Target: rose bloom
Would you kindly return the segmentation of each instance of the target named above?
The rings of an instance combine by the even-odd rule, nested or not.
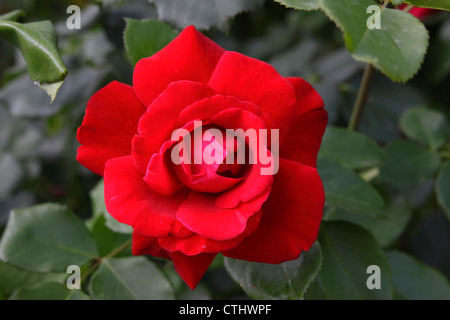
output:
[[[175,39],[159,52],[138,62],[134,70],[132,86],[114,81],[98,91],[89,100],[83,122],[77,132],[77,138],[81,145],[78,150],[77,159],[82,165],[104,178],[105,201],[108,212],[119,222],[133,226],[132,251],[134,255],[149,255],[172,260],[176,271],[192,289],[196,286],[218,253],[228,257],[250,261],[276,264],[298,258],[301,252],[310,248],[317,238],[324,205],[324,193],[322,183],[316,168],[316,158],[327,122],[327,115],[321,98],[310,84],[300,78],[283,78],[267,63],[222,48],[190,26],[183,30]],[[255,130],[279,130],[279,141],[269,141],[261,147],[279,166],[277,174],[261,175],[262,163],[215,163],[175,164],[171,156],[172,149],[181,141],[170,139],[177,129],[183,129],[192,134],[199,121],[205,128]],[[214,140],[194,145],[193,153],[204,151]],[[224,154],[234,152],[223,141]],[[254,147],[246,141],[245,149],[252,154]],[[274,143],[278,143],[279,154],[272,152]]]

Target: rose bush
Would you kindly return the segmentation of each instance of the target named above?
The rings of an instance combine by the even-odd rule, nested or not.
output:
[[[270,65],[238,53],[224,50],[191,26],[182,31],[180,35],[159,52],[138,62],[133,73],[133,86],[113,81],[93,95],[88,103],[83,122],[76,135],[80,145],[76,159],[87,168],[104,177],[105,201],[108,212],[117,220],[133,227],[133,255],[146,254],[172,260],[176,271],[192,289],[196,286],[216,255],[220,253],[228,257],[266,263],[279,263],[297,258],[303,250],[308,250],[317,238],[324,205],[324,193],[321,180],[316,169],[316,158],[327,122],[327,115],[321,98],[309,83],[299,78],[284,78]],[[279,163],[278,173],[271,175],[262,175],[260,169],[265,166],[259,161],[253,164],[224,163],[218,164],[174,164],[170,151],[180,142],[170,139],[177,129],[185,129],[192,135],[196,121],[209,128],[223,129],[279,129],[279,141],[268,141],[264,147],[266,153]],[[194,146],[194,153],[204,151],[209,142]],[[279,155],[270,152],[276,142],[279,146]],[[251,154],[253,147],[247,142],[246,148]],[[224,154],[229,150],[223,143]]]

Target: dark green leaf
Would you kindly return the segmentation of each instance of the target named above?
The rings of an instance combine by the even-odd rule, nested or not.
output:
[[[384,204],[383,199],[376,190],[370,184],[363,180],[353,171],[343,167],[331,160],[319,158],[318,163],[318,171],[323,183],[324,187],[327,205],[349,211],[353,213],[369,217],[374,217],[378,215]]]
[[[450,300],[450,286],[446,278],[435,269],[423,263],[404,253],[396,251],[387,252],[387,257],[390,263],[392,271],[393,283],[397,294],[396,298],[399,298],[411,300]]]
[[[443,209],[450,222],[450,161],[448,161],[441,170],[436,181],[436,193],[438,202]]]
[[[278,264],[255,263],[237,259],[225,258],[225,266],[228,272],[236,282],[238,282],[245,292],[253,299],[302,299],[305,292],[309,285],[315,278],[320,269],[322,258],[320,247],[316,242],[309,250],[301,253],[299,259]]]
[[[193,24],[199,29],[208,29],[216,26],[222,29],[227,28],[229,19],[238,13],[255,9],[264,2],[260,0],[229,0],[225,1],[221,0],[173,0],[169,1],[165,0],[148,0],[156,5],[159,20],[165,21],[181,29]]]
[[[117,233],[113,231],[105,225],[105,220],[104,216],[99,216],[93,226],[92,231],[93,236],[96,242],[98,251],[100,256],[104,257],[131,239],[131,235],[121,233]],[[131,251],[129,249],[128,252],[126,251],[121,252],[121,256],[126,255],[131,255]]]
[[[319,154],[325,158],[333,160],[345,167],[353,169],[363,169],[381,165],[384,160],[384,153],[381,147],[373,140],[367,136],[356,132],[341,128],[333,127],[328,127],[324,135],[321,148]]]
[[[392,296],[392,286],[391,273],[388,261],[383,252],[374,238],[368,231],[356,225],[346,222],[339,222],[323,222],[319,236],[319,242],[322,249],[323,261],[321,270],[318,277],[320,286],[324,291],[328,299],[390,299]],[[369,289],[366,282],[372,273],[367,273],[368,266],[375,265],[380,268],[380,289]]]
[[[45,272],[65,272],[70,264],[80,266],[86,262],[98,256],[94,240],[82,221],[65,206],[54,204],[41,204],[29,208],[14,210],[11,213],[0,244],[0,255],[6,262],[30,271]]]
[[[405,0],[405,4],[406,3],[419,7],[437,9],[450,11],[450,2],[447,0]]]
[[[380,176],[384,181],[388,182],[397,187],[408,187],[421,184],[436,173],[440,164],[440,158],[438,154],[434,153],[426,148],[410,141],[397,140],[389,143],[385,146],[386,159],[385,163],[380,169]]]
[[[134,66],[140,59],[141,59],[152,55],[160,50],[176,37],[177,33],[171,27],[160,21],[151,19],[139,20],[129,18],[125,18],[126,26],[124,33],[124,41],[126,50],[128,57]]]
[[[66,280],[67,274],[63,273],[59,274],[51,273],[37,273],[26,271],[10,265],[0,260],[0,292],[6,297],[12,294],[16,289],[25,288],[29,287],[42,282],[54,281],[62,283]]]
[[[374,235],[378,242],[382,247],[386,247],[396,240],[399,235],[404,231],[411,216],[411,209],[406,200],[398,198],[389,201],[376,218],[369,218],[349,212],[343,210],[335,209],[332,210],[326,214],[326,221],[339,220],[349,221],[362,226],[368,230]]]
[[[289,8],[292,8],[300,10],[315,10],[320,8],[320,5],[318,0],[274,0],[284,5]]]
[[[430,146],[434,151],[446,143],[448,137],[447,132],[448,124],[446,120],[445,115],[437,111],[428,108],[420,107],[408,109],[401,117],[400,120],[400,126],[405,135],[411,139]]]
[[[59,88],[63,82],[67,72],[67,70],[58,52],[57,45],[57,36],[51,21],[42,21],[24,24],[19,23],[7,20],[0,20],[0,36],[17,46],[21,51],[26,61],[31,79],[43,89],[44,89],[53,101]]]
[[[162,299],[174,299],[174,291],[165,274],[160,270],[151,262],[144,257],[131,257],[129,258],[121,258],[103,259],[99,269],[94,274],[92,277],[89,290],[92,295],[93,299],[108,300],[139,300]]]
[[[348,49],[356,60],[370,63],[380,70],[394,81],[405,82],[414,76],[423,62],[428,44],[428,34],[426,29],[420,21],[410,14],[399,10],[384,8],[380,10],[381,18],[380,29],[368,29],[367,24],[370,15],[366,13],[368,7],[374,5],[374,0],[319,0],[322,9],[337,25],[344,33],[344,38]]]
[[[43,282],[30,287],[18,289],[11,295],[10,300],[90,300],[89,296],[88,296],[80,290],[76,289],[71,290],[64,285],[60,283],[54,282]]]

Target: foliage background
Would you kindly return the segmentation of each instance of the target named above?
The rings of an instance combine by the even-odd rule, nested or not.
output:
[[[304,298],[356,298],[337,283],[337,293],[326,289],[330,279],[337,276],[325,238],[345,242],[341,235],[355,233],[353,240],[358,239],[361,226],[376,238],[376,247],[386,253],[392,269],[394,290],[381,298],[450,298],[448,280],[450,276],[450,214],[441,203],[449,203],[450,173],[439,176],[449,159],[450,83],[450,17],[448,12],[441,12],[426,19],[425,23],[430,35],[430,43],[424,63],[412,80],[404,84],[395,83],[378,71],[374,76],[369,98],[359,128],[364,137],[347,136],[336,128],[347,126],[364,67],[363,63],[355,61],[346,48],[341,33],[322,11],[299,11],[287,8],[273,1],[249,1],[245,12],[226,15],[222,12],[210,19],[196,20],[195,8],[162,13],[156,10],[159,1],[121,1],[1,0],[0,14],[19,8],[26,12],[26,22],[50,19],[54,23],[58,36],[60,53],[69,72],[55,100],[50,104],[48,96],[30,81],[25,62],[17,48],[0,39],[0,234],[5,230],[11,210],[49,202],[65,205],[84,221],[92,232],[99,252],[103,257],[130,237],[102,215],[100,178],[79,165],[75,158],[78,145],[75,136],[84,114],[87,100],[98,89],[113,80],[131,84],[133,67],[124,44],[125,17],[136,19],[164,19],[178,32],[185,24],[195,23],[205,34],[224,47],[270,63],[284,76],[299,76],[309,81],[323,97],[329,116],[329,127],[319,163],[319,172],[325,181],[327,194],[326,233],[322,234],[322,270],[309,287]],[[227,261],[227,272],[222,258],[217,259],[195,291],[190,291],[178,277],[170,264],[146,257],[162,272],[160,290],[143,297],[148,298],[225,299],[254,297],[271,298],[301,298],[308,285],[299,284],[300,289],[292,294],[281,285],[286,279],[276,278],[274,283],[258,283],[271,271],[259,270],[261,278],[248,282],[239,278],[249,266],[243,266],[235,261]],[[0,298],[46,298],[32,290],[49,279],[32,280],[26,266],[17,267],[0,261]],[[131,298],[111,295],[103,282],[112,281],[105,272],[84,291],[94,298]],[[71,3],[82,7],[82,30],[66,29],[66,9]],[[11,274],[27,270],[26,281],[8,282]],[[418,118],[427,121],[424,126],[431,140],[426,140],[415,123]],[[370,211],[375,208],[378,195],[390,204],[371,215]],[[361,182],[365,184],[359,189],[378,194],[373,196],[344,188]],[[67,276],[62,269],[54,275],[58,283]],[[351,200],[360,198],[367,202],[361,206],[352,206]],[[252,293],[253,281],[264,290]],[[140,261],[133,260],[132,267],[141,270]],[[111,268],[118,270],[128,267],[113,264]],[[360,293],[359,298],[378,298]],[[379,223],[387,216],[392,223]],[[352,141],[352,149],[341,141]],[[441,295],[432,296],[439,286]],[[293,277],[301,283],[311,281]],[[171,289],[161,289],[167,285],[167,276]],[[344,203],[335,200],[344,196]],[[343,187],[344,195],[338,193]]]

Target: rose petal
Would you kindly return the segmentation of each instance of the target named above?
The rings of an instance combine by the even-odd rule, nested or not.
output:
[[[178,81],[170,84],[167,88],[152,104],[144,115],[140,119],[138,128],[139,134],[134,137],[132,143],[132,153],[134,162],[137,169],[143,174],[145,174],[150,160],[153,154],[159,152],[160,148],[165,141],[171,140],[171,136],[176,127],[176,122],[180,112],[189,105],[197,101],[214,95],[215,91],[208,87],[207,85],[190,81]]]
[[[295,117],[291,124],[287,135],[280,148],[280,157],[290,160],[296,161],[316,168],[317,155],[320,148],[322,139],[328,120],[327,112],[323,107],[323,100],[310,84],[299,78],[288,78],[296,90],[298,101],[296,105]]]
[[[325,198],[322,183],[316,169],[293,161],[281,159],[279,172],[275,177],[270,196],[263,206],[263,214],[258,229],[238,246],[232,250],[221,252],[226,256],[233,258],[256,262],[271,263],[279,263],[297,258],[302,250],[308,250],[317,238],[323,211]]]
[[[198,284],[205,273],[214,259],[217,253],[206,253],[193,256],[188,256],[178,252],[173,252],[169,254],[174,264],[174,268],[180,276],[186,283],[191,289],[195,289]]]
[[[159,244],[157,238],[149,237],[142,234],[136,231],[133,231],[132,238],[132,255],[149,255],[162,258],[170,259],[170,257],[166,250],[163,249]]]
[[[184,254],[191,255],[196,255],[202,253],[216,253],[233,248],[240,244],[244,239],[254,232],[257,228],[261,217],[262,211],[260,210],[249,218],[245,230],[241,234],[234,238],[229,240],[221,241],[214,240],[203,237],[195,233],[185,238],[168,237],[164,238],[159,238],[158,241],[159,245],[164,249],[171,252],[178,251]]]
[[[271,189],[269,187],[257,197],[250,202],[244,203],[240,203],[237,207],[228,209],[219,208],[214,205],[215,197],[209,194],[195,192],[191,192],[188,198],[179,207],[176,214],[177,219],[185,226],[192,231],[204,237],[215,240],[221,241],[233,239],[244,232],[248,218],[260,210],[262,205],[269,195]]]
[[[116,219],[120,222],[130,225],[137,231],[142,234],[152,237],[165,237],[171,235],[182,236],[186,236],[190,234],[189,230],[177,221],[175,214],[179,207],[187,197],[187,190],[183,190],[168,197],[162,196],[152,190],[143,180],[143,176],[135,169],[131,156],[127,156],[110,160],[106,163],[104,180],[105,190],[105,201],[108,212]]]
[[[136,97],[132,87],[122,83],[114,81],[109,84],[94,94],[88,102],[85,116],[82,124],[77,131],[77,139],[82,144],[78,149],[77,160],[84,166],[94,172],[102,176],[104,171],[105,163],[111,159],[131,154],[131,141],[133,137],[137,132],[138,121],[146,109],[139,101]]]
[[[266,113],[274,122],[277,128],[283,129],[290,122],[296,99],[295,93],[293,87],[287,80],[280,76],[276,70],[268,64],[259,60],[254,59],[235,52],[231,52],[227,51],[221,58],[208,84],[219,93],[225,95],[230,95],[245,101],[250,101],[257,105],[263,113]]]
[[[145,106],[149,106],[156,97],[172,82],[180,80],[189,80],[200,82],[207,83],[217,63],[225,50],[196,30],[194,26],[189,26],[182,31],[176,38],[160,51],[148,58],[141,59],[136,65],[133,77],[133,85],[139,98]]]

